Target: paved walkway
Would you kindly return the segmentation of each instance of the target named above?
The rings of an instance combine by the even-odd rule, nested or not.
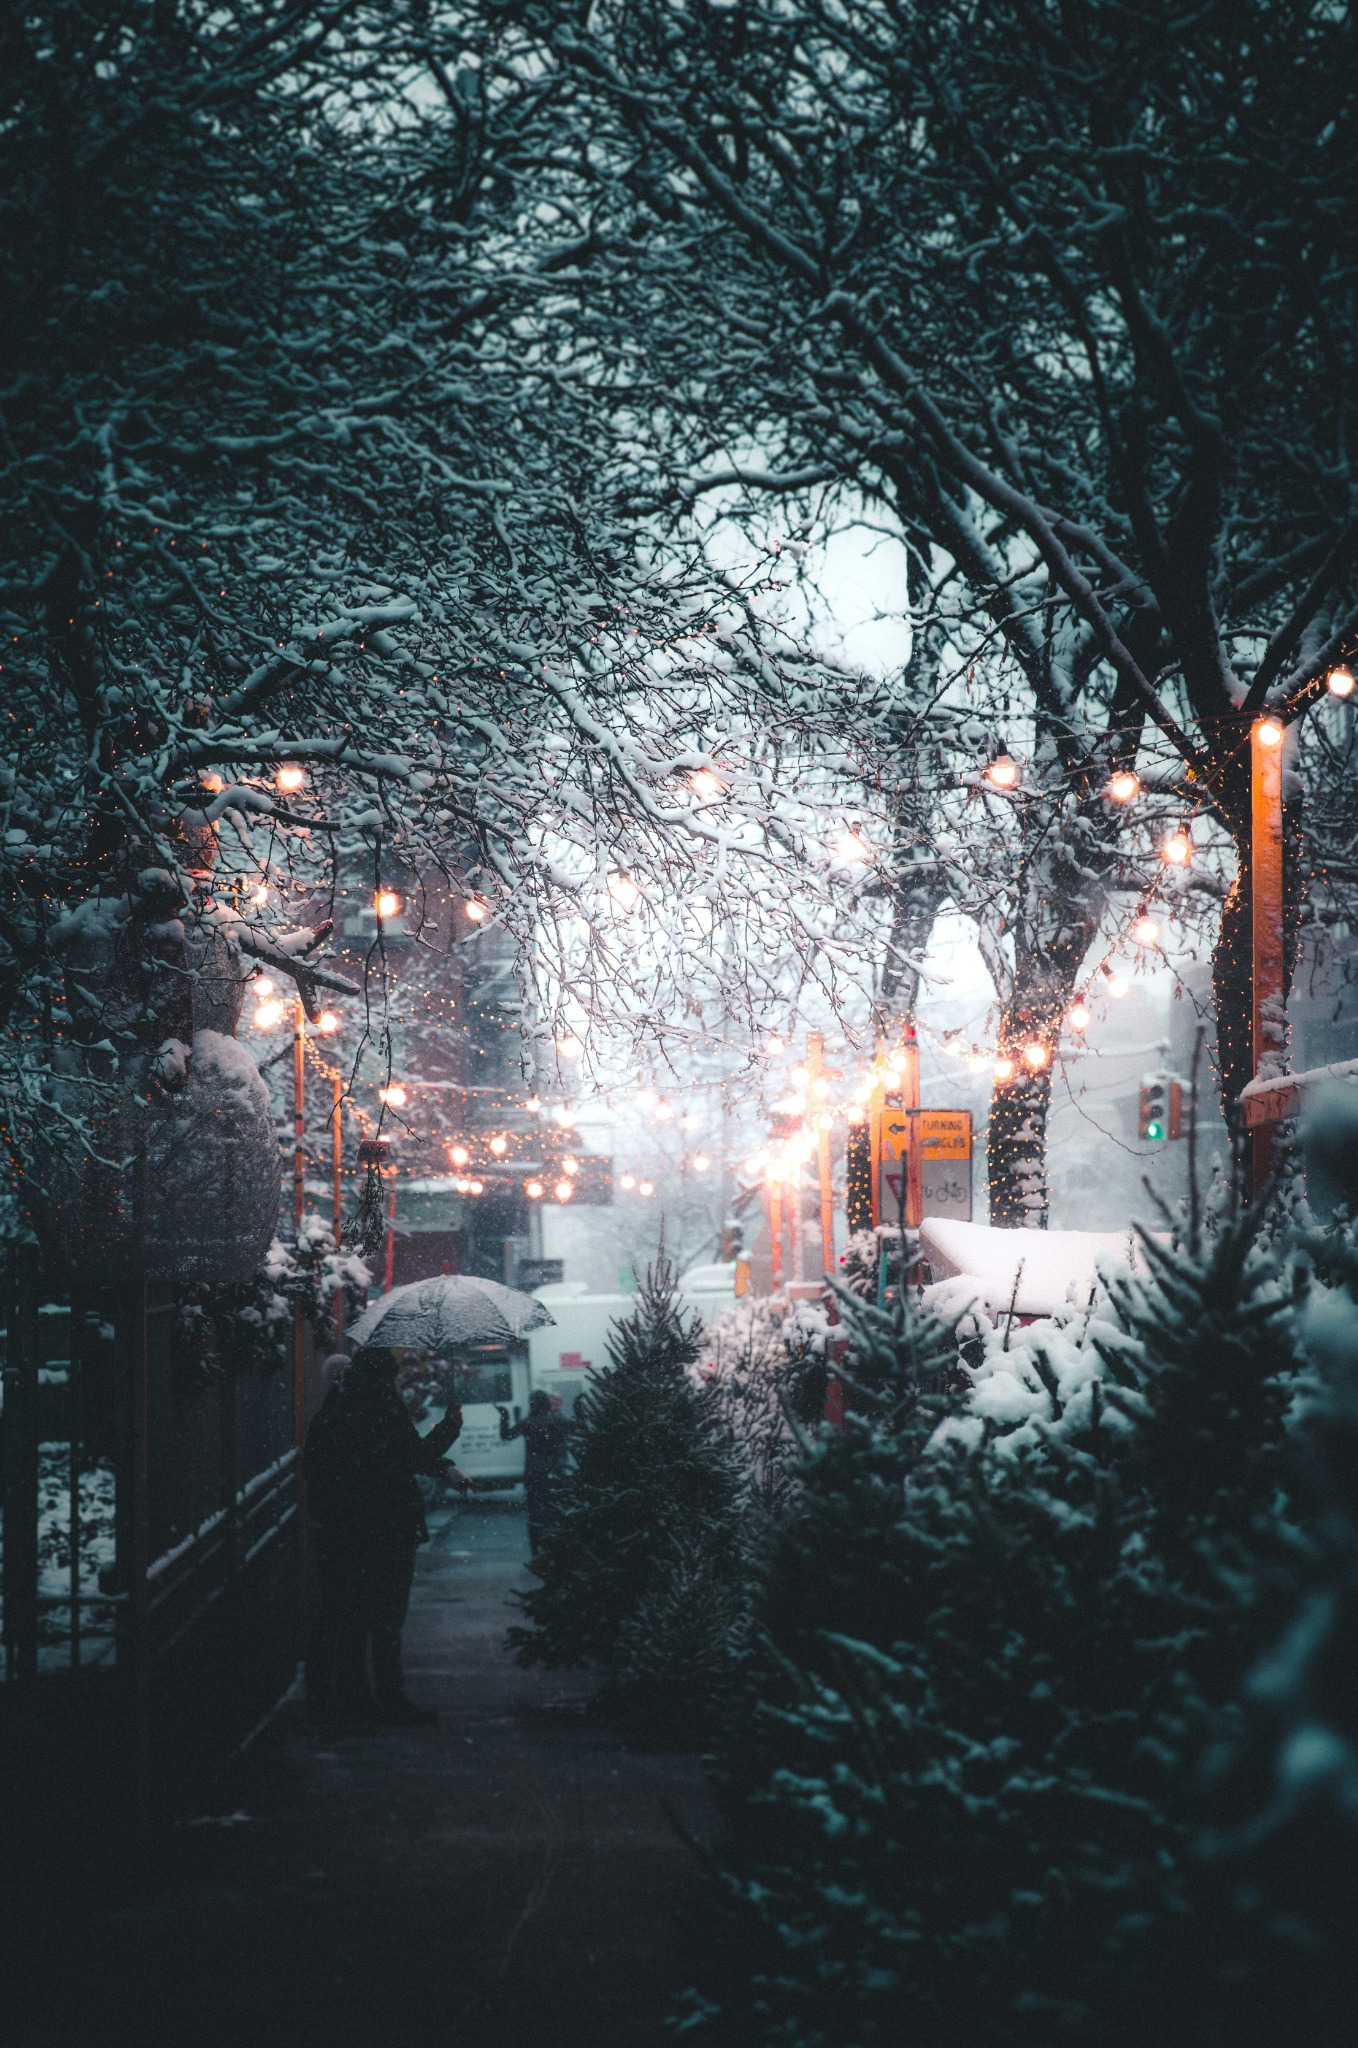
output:
[[[523,1512],[485,1499],[439,1512],[433,1543],[422,1551],[405,1648],[411,1695],[444,1711],[438,1729],[375,1735],[310,1728],[290,1705],[258,1739],[211,1811],[179,1831],[147,1883],[71,1931],[67,1970],[43,1964],[30,2037],[47,2048],[123,2039],[153,2048],[316,2048],[648,2048],[681,1969],[683,1911],[694,1890],[693,1859],[661,1813],[662,1798],[699,1834],[713,1819],[696,1758],[630,1752],[582,1713],[588,1689],[576,1676],[519,1670],[503,1650],[510,1588],[527,1583]]]

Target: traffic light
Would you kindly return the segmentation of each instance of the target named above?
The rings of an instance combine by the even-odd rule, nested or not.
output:
[[[1156,1073],[1144,1076],[1140,1085],[1138,1134],[1142,1140],[1156,1142],[1166,1140],[1170,1134],[1170,1076]]]

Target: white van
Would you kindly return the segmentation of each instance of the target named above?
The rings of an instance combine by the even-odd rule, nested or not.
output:
[[[588,1372],[609,1364],[608,1344],[611,1331],[631,1313],[637,1298],[634,1293],[590,1293],[584,1282],[562,1282],[536,1288],[534,1294],[553,1315],[554,1326],[529,1333],[528,1341],[532,1388],[543,1388],[559,1402],[562,1413],[570,1417]],[[696,1309],[706,1323],[734,1300],[735,1264],[694,1267],[679,1280],[682,1303],[686,1309]]]
[[[508,1345],[488,1343],[469,1347],[450,1359],[451,1371],[445,1383],[450,1395],[455,1391],[463,1412],[462,1430],[451,1452],[451,1461],[477,1487],[498,1488],[515,1485],[523,1479],[525,1448],[522,1438],[507,1442],[501,1440],[498,1407],[504,1406],[516,1422],[526,1412],[530,1390],[529,1351],[524,1343]]]

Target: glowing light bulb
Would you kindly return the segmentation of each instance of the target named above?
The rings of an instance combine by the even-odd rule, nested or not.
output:
[[[298,764],[284,764],[278,768],[275,778],[276,787],[282,792],[292,793],[301,789],[306,781],[305,770]]]
[[[269,976],[260,976],[255,979],[254,984],[255,992],[260,999],[266,999],[274,994],[274,981]]]
[[[1284,736],[1284,728],[1281,722],[1275,718],[1265,718],[1257,727],[1258,738],[1262,746],[1272,748],[1281,744]]]
[[[470,1154],[467,1148],[461,1145],[454,1145],[451,1150],[450,1156],[453,1164],[459,1167],[466,1166],[469,1162]]]
[[[393,918],[400,913],[402,905],[400,896],[397,892],[389,890],[379,890],[374,897],[374,906],[377,916],[384,920]]]
[[[1046,1066],[1048,1059],[1048,1051],[1046,1046],[1040,1042],[1034,1041],[1024,1047],[1024,1060],[1033,1071],[1039,1071]]]
[[[559,1203],[565,1203],[571,1200],[573,1193],[573,1186],[570,1179],[564,1178],[557,1182],[554,1190],[555,1198]]]
[[[1117,975],[1109,975],[1106,981],[1106,992],[1112,999],[1119,1000],[1125,997],[1129,992],[1129,982],[1124,978]]]
[[[577,1037],[573,1035],[567,1035],[557,1042],[557,1052],[561,1058],[569,1061],[573,1061],[581,1057],[584,1049],[583,1042]]]
[[[535,1094],[528,1098],[525,1104],[525,1108],[530,1112],[538,1112],[541,1107],[540,1098]]]
[[[531,1179],[526,1183],[525,1192],[528,1198],[534,1200],[541,1199],[545,1191],[543,1183],[536,1179]]]
[[[625,913],[629,913],[636,908],[641,899],[642,891],[633,879],[625,873],[619,872],[609,877],[608,892],[611,900],[617,909]]]
[[[994,1075],[996,1080],[1002,1083],[1010,1081],[1014,1077],[1016,1070],[1014,1061],[1007,1056],[1002,1055],[994,1061]]]
[[[654,1186],[652,1182],[648,1180],[641,1180],[638,1185],[638,1193],[644,1197],[651,1197],[654,1193]]]
[[[397,1109],[405,1106],[408,1101],[408,1093],[404,1086],[398,1083],[394,1083],[379,1089],[379,1099],[388,1106]]]
[[[636,1177],[630,1173],[625,1173],[620,1176],[619,1184],[622,1189],[626,1191],[631,1191],[637,1186]]]
[[[665,1121],[671,1120],[675,1113],[673,1107],[666,1101],[662,1099],[656,1104],[655,1113],[658,1120]]]
[[[202,788],[210,794],[216,794],[221,792],[224,786],[222,777],[215,773],[208,773],[201,777]]]
[[[1138,942],[1144,944],[1152,944],[1159,938],[1159,926],[1155,919],[1149,916],[1141,916],[1132,925],[1132,936]]]
[[[503,1156],[507,1149],[507,1139],[501,1135],[497,1135],[490,1140],[490,1151],[497,1156]]]
[[[485,920],[489,914],[488,907],[484,902],[476,898],[468,898],[464,905],[464,913],[468,920],[474,923],[479,923]]]
[[[1019,774],[1018,764],[1006,753],[1002,753],[985,769],[985,778],[998,790],[1008,790],[1016,785]]]
[[[1349,697],[1355,690],[1355,677],[1349,669],[1341,666],[1332,670],[1326,678],[1326,687],[1329,693],[1340,699]]]
[[[572,1177],[577,1176],[580,1170],[578,1159],[567,1155],[562,1162],[562,1168],[564,1175]]]
[[[1069,1009],[1066,1020],[1070,1028],[1078,1032],[1084,1032],[1091,1020],[1091,1013],[1086,1003],[1082,1001],[1077,1001]]]
[[[697,1154],[692,1161],[694,1169],[697,1173],[705,1173],[710,1167],[710,1160],[706,1154]]]
[[[704,801],[712,801],[722,793],[722,785],[718,777],[709,770],[703,769],[696,772],[691,778],[691,786],[697,795]]]
[[[1192,850],[1191,842],[1185,832],[1179,830],[1168,835],[1161,845],[1161,856],[1170,865],[1186,865],[1190,859]]]
[[[267,885],[260,883],[250,894],[249,900],[252,904],[261,907],[268,903],[269,891]]]
[[[1129,802],[1139,793],[1141,786],[1139,777],[1131,770],[1122,770],[1115,773],[1109,780],[1106,786],[1106,792],[1111,799],[1119,803]]]
[[[761,1157],[753,1157],[744,1162],[743,1169],[747,1174],[756,1175],[761,1172],[764,1163]]]
[[[468,1182],[468,1190],[474,1196],[480,1195],[484,1190],[484,1184],[481,1180],[473,1179]]]
[[[780,1057],[785,1050],[784,1040],[778,1034],[771,1034],[766,1043],[766,1052],[772,1057]]]
[[[332,1034],[338,1030],[340,1021],[336,1013],[327,1009],[321,1013],[318,1020],[318,1028],[321,1033],[328,1035]]]
[[[271,1000],[263,1003],[257,1008],[254,1017],[254,1022],[257,1027],[263,1029],[270,1029],[279,1022],[284,1012],[284,1007],[280,1002]]]
[[[871,848],[859,833],[849,830],[839,836],[835,842],[833,850],[835,857],[840,864],[848,866],[867,864],[871,857]]]

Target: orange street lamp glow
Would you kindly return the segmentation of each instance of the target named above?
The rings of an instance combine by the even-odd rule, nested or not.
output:
[[[402,907],[400,894],[390,890],[379,890],[374,897],[374,908],[379,919],[387,920],[398,915]]]
[[[1266,718],[1257,727],[1258,738],[1262,746],[1273,748],[1281,744],[1284,736],[1284,728],[1281,722],[1275,718]]]
[[[985,770],[986,779],[998,790],[1007,790],[1013,788],[1017,782],[1019,774],[1018,764],[1006,753],[1001,753]]]
[[[1349,669],[1341,666],[1332,670],[1327,677],[1326,686],[1329,693],[1340,699],[1349,697],[1355,690],[1355,677]]]
[[[1002,1055],[995,1060],[994,1067],[994,1076],[997,1081],[1004,1083],[1013,1079],[1016,1071],[1015,1064],[1011,1058]]]
[[[1182,866],[1187,864],[1191,856],[1192,849],[1191,842],[1185,832],[1179,830],[1168,835],[1162,844],[1161,851],[1162,858],[1169,864]]]
[[[1114,774],[1109,780],[1106,786],[1106,792],[1111,799],[1119,803],[1129,802],[1139,793],[1141,786],[1139,777],[1131,770],[1122,770]]]
[[[281,792],[293,793],[301,789],[305,782],[305,770],[298,764],[284,764],[277,769],[275,780],[276,786]]]
[[[1066,1020],[1071,1029],[1078,1032],[1084,1031],[1091,1020],[1091,1013],[1086,1003],[1077,1000],[1069,1009]]]
[[[534,1200],[541,1199],[545,1191],[543,1183],[539,1180],[533,1179],[526,1183],[525,1192],[528,1198]]]

